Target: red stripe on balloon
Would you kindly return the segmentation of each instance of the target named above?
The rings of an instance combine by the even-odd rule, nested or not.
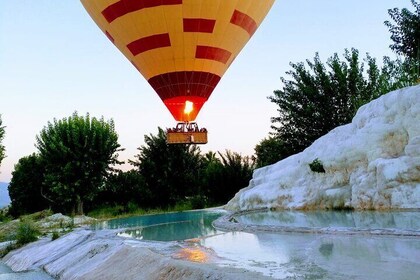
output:
[[[257,24],[254,19],[249,16],[248,15],[237,10],[235,10],[230,21],[231,23],[240,27],[249,33],[250,37],[254,34],[258,27]]]
[[[196,53],[195,57],[200,59],[204,59],[213,60],[226,64],[231,56],[233,54],[232,53],[224,49],[219,48],[215,47],[205,46],[197,46],[196,51]]]
[[[130,61],[135,68],[140,72],[141,72],[139,68],[137,66],[133,61]]]
[[[207,33],[211,33],[213,32],[216,21],[214,20],[207,19],[193,18],[184,18],[183,21],[183,28],[184,32],[196,32]]]
[[[147,51],[154,49],[171,46],[170,38],[168,33],[163,33],[165,34],[159,34],[141,38],[128,44],[127,47],[134,56]]]
[[[106,32],[105,30],[105,34],[112,43],[114,43],[114,39],[107,30]]]
[[[131,12],[134,12],[142,9],[155,7],[159,6],[170,5],[178,5],[184,2],[181,0],[121,0],[113,4],[112,4],[103,10],[102,13],[106,20],[110,23],[116,19],[125,15]]]
[[[149,79],[148,82],[158,94],[162,100],[182,96],[196,96],[208,99],[214,89],[220,81],[221,77],[212,73],[195,71],[181,71],[179,72],[172,72],[158,75]]]

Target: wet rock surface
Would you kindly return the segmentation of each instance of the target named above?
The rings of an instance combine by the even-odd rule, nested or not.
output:
[[[43,239],[11,252],[3,258],[4,263],[10,267],[14,272],[42,269],[53,277],[61,279],[195,279],[270,279],[262,275],[245,270],[219,267],[215,265],[190,262],[183,260],[178,260],[166,255],[158,253],[154,250],[157,244],[124,239],[117,236],[115,231],[108,230],[94,231],[86,229],[78,229],[54,241]]]

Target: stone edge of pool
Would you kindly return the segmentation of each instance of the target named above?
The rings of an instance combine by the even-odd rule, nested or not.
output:
[[[296,233],[319,234],[356,235],[388,236],[420,237],[420,230],[412,230],[390,229],[381,228],[377,229],[359,229],[347,227],[296,227],[288,226],[266,225],[245,224],[238,222],[234,217],[252,213],[266,212],[271,210],[268,208],[258,208],[260,209],[245,210],[230,212],[228,214],[218,218],[212,224],[217,230],[226,231],[239,231],[251,233],[259,232],[274,233]]]

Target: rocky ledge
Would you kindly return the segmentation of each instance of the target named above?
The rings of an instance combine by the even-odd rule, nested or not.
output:
[[[3,258],[3,262],[9,266],[15,272],[31,270],[43,270],[52,276],[59,279],[140,279],[148,280],[163,279],[167,280],[174,279],[189,279],[193,280],[202,279],[270,279],[259,274],[245,270],[219,267],[213,264],[192,262],[182,259],[177,259],[172,256],[168,248],[175,245],[165,242],[149,242],[126,239],[116,236],[116,232],[110,230],[94,231],[86,229],[78,229],[52,242],[48,237],[11,252]],[[160,246],[163,250],[166,254],[156,252]],[[176,254],[180,258],[183,254]]]

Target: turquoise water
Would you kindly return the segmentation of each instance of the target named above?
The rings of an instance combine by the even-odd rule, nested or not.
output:
[[[126,237],[131,237],[143,240],[168,241],[175,241],[195,238],[217,234],[219,232],[211,226],[213,221],[227,212],[221,211],[200,210],[202,211],[194,211],[171,213],[139,216],[112,220],[95,225],[95,229],[124,229],[119,235]]]
[[[144,240],[171,241],[180,241],[162,249],[165,254],[169,254],[175,258],[198,262],[212,263],[224,267],[230,267],[257,272],[275,279],[314,279],[355,280],[378,279],[384,280],[407,279],[420,279],[420,240],[419,236],[377,235],[361,233],[347,235],[341,233],[355,229],[365,228],[372,229],[387,229],[406,230],[416,232],[420,231],[420,212],[349,212],[321,211],[307,212],[291,211],[250,213],[234,216],[236,222],[248,225],[275,226],[318,228],[336,228],[342,230],[334,234],[286,232],[226,232],[218,231],[212,227],[212,221],[227,213],[223,211],[192,211],[185,212],[143,216],[112,220],[95,226],[98,229],[122,229],[119,235]],[[156,250],[157,243],[150,243]],[[181,242],[188,239],[194,242]]]
[[[275,279],[286,279],[355,280],[379,279],[384,280],[409,280],[420,279],[420,239],[411,237],[352,235],[335,235],[291,233],[264,233],[229,232],[200,240],[200,245],[205,248],[204,252],[214,252],[218,257],[213,261],[222,267],[232,267],[257,272]]]

